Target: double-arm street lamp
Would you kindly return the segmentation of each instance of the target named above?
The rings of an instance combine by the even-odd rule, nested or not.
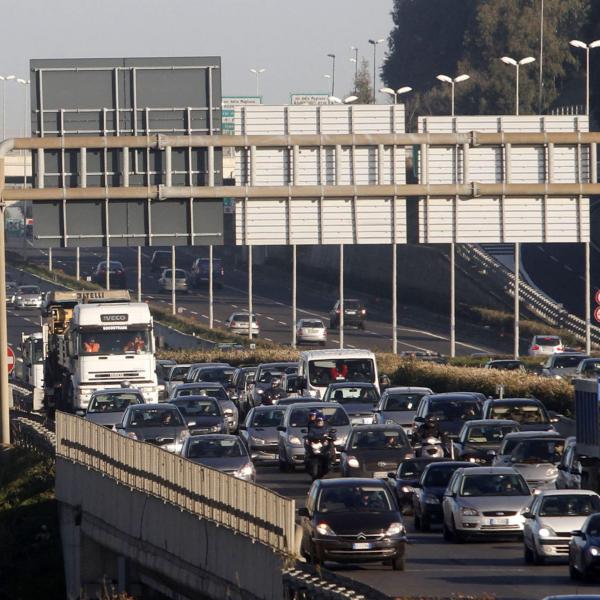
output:
[[[535,62],[536,59],[532,56],[526,57],[518,61],[508,56],[501,57],[503,63],[516,67],[516,87],[515,110],[515,115],[519,116],[519,107],[520,103],[519,96],[520,72],[520,68],[521,66]]]
[[[373,103],[376,103],[376,77],[377,79],[376,70],[376,50],[377,46],[385,41],[385,39],[376,39],[378,40],[368,39],[369,44],[373,45]]]
[[[266,68],[250,68],[250,72],[252,72],[256,77],[256,97],[260,96],[259,77],[260,75],[266,71]]]
[[[395,90],[391,88],[387,87],[380,88],[380,92],[394,97],[394,104],[397,104],[397,96],[410,92],[414,88],[407,86],[405,86]]]
[[[589,45],[583,42],[578,40],[571,40],[570,45],[577,48],[584,49],[586,52],[586,91],[585,102],[586,112],[585,114],[589,116],[590,112],[590,50],[596,48],[600,46],[600,40],[593,41]]]
[[[451,116],[455,116],[455,84],[471,79],[469,75],[465,74],[460,75],[454,78],[443,74],[437,76],[438,80],[451,85]]]

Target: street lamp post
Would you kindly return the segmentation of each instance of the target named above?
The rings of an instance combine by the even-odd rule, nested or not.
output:
[[[376,103],[376,51],[377,45],[384,42],[384,39],[373,40],[372,38],[367,41],[373,46],[373,103]]]
[[[256,97],[260,96],[259,78],[260,74],[264,73],[266,70],[266,68],[250,68],[250,72],[252,72],[256,77]]]
[[[451,85],[451,116],[455,116],[455,84],[468,80],[471,77],[465,73],[454,78],[452,78],[446,75],[441,74],[437,76],[438,80]]]
[[[526,57],[518,61],[508,56],[505,56],[500,59],[506,64],[514,66],[516,69],[516,87],[515,110],[515,115],[519,116],[519,106],[520,102],[519,97],[520,71],[521,66],[535,62],[536,59],[532,56]]]
[[[573,47],[584,49],[586,52],[586,90],[585,103],[586,111],[585,113],[588,117],[590,114],[590,49],[596,48],[600,46],[600,40],[596,40],[588,44],[578,40],[571,40],[570,43]]]
[[[405,86],[395,90],[391,88],[387,87],[380,88],[380,92],[394,97],[394,104],[397,104],[397,96],[410,92],[413,88],[409,86]]]
[[[332,68],[331,81],[332,79],[331,86],[331,96],[334,96],[335,90],[335,63],[336,55],[331,53],[327,55],[327,56],[332,59]]]
[[[3,95],[2,104],[2,138],[6,140],[6,81],[14,80],[16,75],[9,75],[0,77],[0,79],[2,82],[2,97]]]
[[[358,54],[359,50],[358,47],[352,46],[351,46],[350,50],[354,51],[355,56],[354,57],[349,59],[350,61],[351,62],[355,63],[354,88],[355,93],[356,91],[356,83],[358,76]]]
[[[19,77],[16,82],[24,86],[24,126],[23,137],[27,137],[28,106],[28,91],[30,80],[26,80]],[[23,151],[23,187],[26,187],[26,170],[26,161],[27,151]]]
[[[344,98],[343,99],[335,96],[329,96],[328,100],[332,104],[349,104],[354,102],[358,100],[358,96],[354,95],[351,95]]]

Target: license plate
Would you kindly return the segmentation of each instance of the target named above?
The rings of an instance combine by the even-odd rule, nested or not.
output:
[[[346,314],[349,315],[356,315],[356,311],[346,311]]]
[[[362,542],[360,543],[353,543],[352,547],[354,551],[355,550],[367,550],[372,548],[372,544],[367,542]]]
[[[494,518],[490,519],[490,525],[495,526],[508,525],[509,523],[509,519],[505,518]]]
[[[387,477],[388,472],[386,471],[383,471],[379,472],[374,472],[374,478],[379,479],[386,479]],[[393,469],[392,469],[390,470],[395,470]]]

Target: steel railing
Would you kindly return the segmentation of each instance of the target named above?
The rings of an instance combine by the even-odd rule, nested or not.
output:
[[[107,428],[66,413],[56,412],[56,452],[57,456],[86,466],[103,474],[126,486],[161,499],[191,513],[207,519],[268,546],[277,551],[289,554],[294,554],[295,516],[295,501],[279,495],[261,486],[247,482],[198,464],[154,446],[122,436]]]
[[[586,328],[584,320],[566,311],[563,306],[555,302],[527,283],[521,280],[519,287],[521,302],[525,303],[530,311],[543,319],[549,324],[567,330],[581,340],[585,342]],[[505,293],[514,298],[514,288],[515,280],[514,273],[486,252],[477,246],[469,244],[462,244],[457,246],[458,253],[465,259],[477,266],[485,269],[496,276]],[[591,339],[593,343],[600,344],[600,327],[591,326]]]

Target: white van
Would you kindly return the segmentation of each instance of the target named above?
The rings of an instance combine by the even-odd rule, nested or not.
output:
[[[300,352],[298,371],[301,395],[308,395],[318,398],[322,398],[330,383],[349,381],[350,382],[364,382],[373,383],[379,392],[379,384],[377,366],[375,354],[368,350],[345,350],[327,349]]]

